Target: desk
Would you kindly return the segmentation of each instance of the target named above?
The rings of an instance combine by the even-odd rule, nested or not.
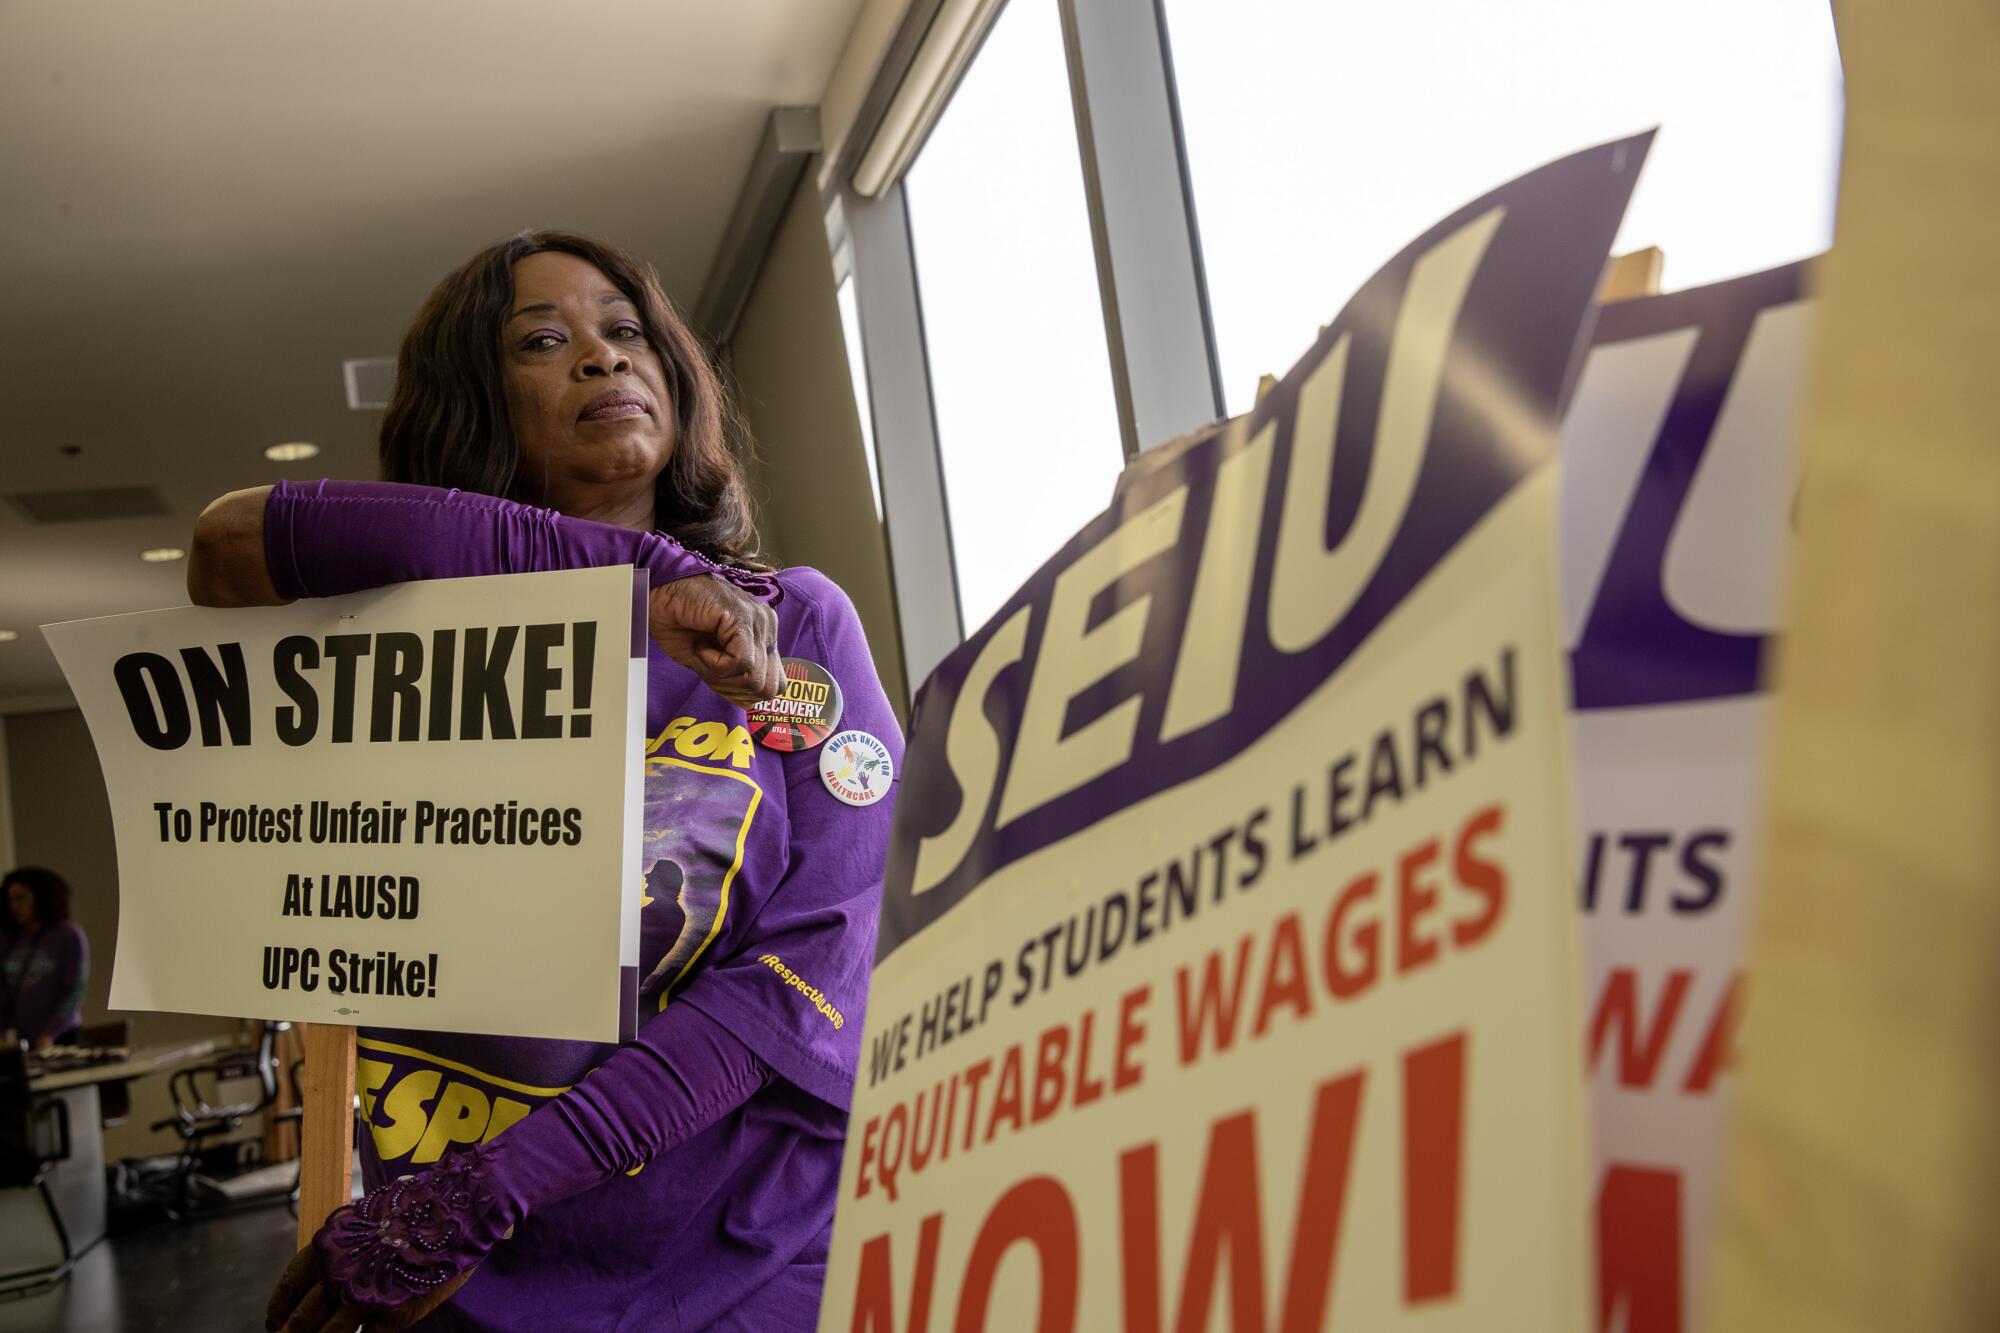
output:
[[[212,1056],[222,1043],[210,1039],[136,1048],[121,1060],[29,1076],[29,1088],[38,1130],[48,1138],[47,1151],[54,1155],[39,1186],[0,1189],[0,1291],[45,1284],[62,1279],[76,1259],[105,1236],[106,1198],[99,1087],[170,1070]]]
[[[164,1072],[207,1058],[222,1048],[219,1039],[210,1038],[192,1042],[161,1044],[134,1048],[121,1060],[101,1064],[85,1065],[52,1073],[30,1073],[30,1090],[37,1094],[90,1085],[125,1081],[150,1074]]]

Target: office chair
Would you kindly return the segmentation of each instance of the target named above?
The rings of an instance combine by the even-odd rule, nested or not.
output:
[[[152,1124],[152,1130],[172,1129],[182,1141],[165,1204],[169,1216],[179,1219],[196,1208],[196,1165],[209,1141],[240,1129],[245,1120],[265,1110],[276,1100],[278,1071],[277,1037],[290,1024],[265,1020],[256,1048],[224,1052],[210,1062],[183,1068],[172,1073],[169,1086],[175,1105],[175,1115]],[[255,1078],[258,1092],[252,1101],[220,1102],[222,1084]]]
[[[288,1067],[287,1076],[292,1096],[292,1105],[270,1116],[271,1123],[293,1123],[296,1127],[295,1147],[300,1168],[294,1175],[288,1198],[288,1206],[293,1216],[297,1217],[301,1195],[301,1180],[304,1156],[303,1128],[304,1100],[302,1085],[302,1072],[305,1061],[302,1055],[291,1061]]]
[[[71,1240],[46,1179],[48,1168],[70,1156],[71,1142],[67,1104],[57,1098],[38,1107],[31,1092],[25,1048],[17,1043],[0,1046],[0,1188],[36,1190],[46,1231],[26,1224],[16,1227],[9,1236],[9,1252],[30,1259],[27,1267],[0,1274],[0,1290],[10,1297],[38,1290],[61,1279],[76,1262]]]

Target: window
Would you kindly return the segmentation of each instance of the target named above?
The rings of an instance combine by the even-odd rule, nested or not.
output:
[[[1123,460],[1056,0],[1016,0],[1003,9],[904,181],[962,620],[968,632],[983,624],[1024,579],[1108,501]]]
[[[1668,288],[1694,286],[1804,257],[1830,245],[1844,95],[1828,0],[1698,0],[1641,6],[1625,0],[1534,0],[1512,5],[1463,0],[1407,5],[1301,0],[1164,0],[1223,381],[1232,414],[1249,409],[1260,373],[1283,373],[1367,277],[1430,224],[1491,187],[1570,150],[1660,125],[1616,250],[1661,246]]]
[[[884,518],[878,460],[858,306],[852,274],[841,277],[836,292],[837,304],[841,321],[846,354],[877,520]]]

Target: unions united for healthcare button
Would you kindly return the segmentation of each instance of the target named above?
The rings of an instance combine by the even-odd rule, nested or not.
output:
[[[887,794],[894,775],[893,764],[886,746],[875,736],[865,731],[850,729],[831,736],[821,748],[819,767],[823,785],[837,799],[854,806],[870,806]]]
[[[806,659],[789,657],[781,659],[786,684],[776,697],[758,702],[746,710],[746,725],[750,735],[761,745],[784,752],[803,751],[823,743],[838,725],[843,711],[843,697],[838,683],[824,666]]]

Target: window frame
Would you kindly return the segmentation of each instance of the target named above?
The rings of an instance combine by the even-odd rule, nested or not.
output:
[[[823,188],[822,200],[837,277],[853,277],[874,426],[892,585],[912,690],[965,638],[903,179],[1003,3],[1057,4],[1060,16],[1123,453],[1129,458],[1219,418],[1224,403],[1163,15],[1156,0],[996,0],[967,21],[963,0],[912,0]],[[856,172],[870,155],[875,163],[890,155],[902,165],[870,199],[855,189]],[[893,124],[892,109],[915,99],[930,109],[913,129],[906,114]],[[926,37],[951,44],[953,59],[925,51]],[[937,86],[910,86],[913,70]],[[886,148],[876,141],[885,132],[902,137]]]

